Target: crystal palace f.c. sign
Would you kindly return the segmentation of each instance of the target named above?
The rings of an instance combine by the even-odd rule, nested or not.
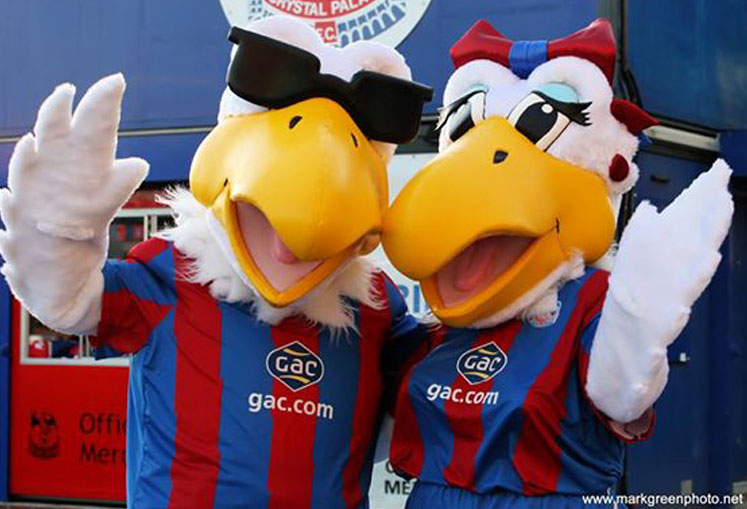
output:
[[[276,14],[283,14],[302,19],[315,28],[326,42],[335,44],[341,47],[358,40],[375,40],[395,48],[409,34],[424,14],[431,0],[220,0],[221,4],[230,24],[242,27],[253,20]]]

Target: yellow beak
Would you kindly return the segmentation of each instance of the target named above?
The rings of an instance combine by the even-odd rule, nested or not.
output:
[[[328,99],[316,97],[282,109],[229,118],[221,122],[202,143],[194,157],[190,177],[191,189],[197,199],[211,209],[223,226],[240,267],[253,285],[266,300],[276,306],[284,306],[307,294],[351,256],[373,250],[378,243],[382,217],[388,202],[388,194],[385,163],[342,106]],[[314,269],[287,288],[276,288],[252,255],[251,240],[240,223],[239,210],[247,205],[255,208],[285,246],[299,262],[318,262]],[[256,242],[266,241],[257,237]]]
[[[609,248],[614,235],[615,221],[605,182],[600,176],[551,156],[539,149],[503,118],[493,117],[480,123],[422,169],[405,187],[394,202],[385,219],[383,245],[393,265],[406,275],[421,282],[424,294],[436,317],[449,325],[466,326],[500,311],[510,305],[544,279],[575,253],[580,253],[587,262],[600,258]],[[442,269],[476,242],[490,237],[526,240],[526,248],[504,270],[478,285],[478,290],[455,303],[447,303],[439,290],[439,277],[445,277]]]

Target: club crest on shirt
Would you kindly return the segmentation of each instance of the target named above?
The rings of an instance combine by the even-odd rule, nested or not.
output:
[[[535,328],[541,328],[548,327],[553,325],[557,322],[561,309],[562,303],[558,300],[556,304],[556,308],[554,310],[534,316],[526,318],[525,321]]]
[[[459,358],[457,362],[457,371],[469,384],[474,385],[488,381],[494,377],[505,368],[508,359],[506,353],[494,342],[490,342],[474,348],[463,353]]]
[[[307,348],[300,341],[294,341],[271,351],[266,358],[266,366],[268,373],[294,392],[304,389],[317,383],[321,380],[324,374],[324,365],[321,358]]]

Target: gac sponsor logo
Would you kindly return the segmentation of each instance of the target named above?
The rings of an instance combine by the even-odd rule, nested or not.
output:
[[[494,405],[498,403],[499,399],[499,392],[497,391],[465,390],[461,388],[453,388],[449,386],[433,383],[426,388],[426,398],[432,402],[438,399],[455,403],[473,405]]]
[[[508,359],[506,355],[495,342],[491,342],[466,351],[460,356],[457,362],[457,369],[460,375],[470,384],[474,385],[488,381],[497,375],[500,371],[504,369]]]
[[[317,383],[321,380],[324,374],[324,365],[321,359],[298,341],[294,341],[270,352],[266,359],[266,368],[272,376],[294,392],[304,389]]]
[[[330,420],[334,418],[334,407],[332,404],[302,399],[294,399],[284,396],[275,396],[270,394],[254,393],[250,394],[247,399],[250,413],[257,413],[263,410],[287,412],[291,412],[296,414],[316,417]]]

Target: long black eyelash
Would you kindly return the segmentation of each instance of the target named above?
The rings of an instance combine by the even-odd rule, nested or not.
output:
[[[591,106],[592,102],[577,103],[560,101],[549,96],[539,91],[535,91],[534,93],[542,98],[546,102],[562,113],[571,120],[583,126],[587,126],[591,125],[589,118],[588,108]]]
[[[443,127],[451,114],[464,104],[468,102],[471,97],[478,93],[484,93],[487,91],[481,88],[477,88],[452,102],[449,105],[439,109],[439,122],[435,128],[436,131],[440,131]]]

